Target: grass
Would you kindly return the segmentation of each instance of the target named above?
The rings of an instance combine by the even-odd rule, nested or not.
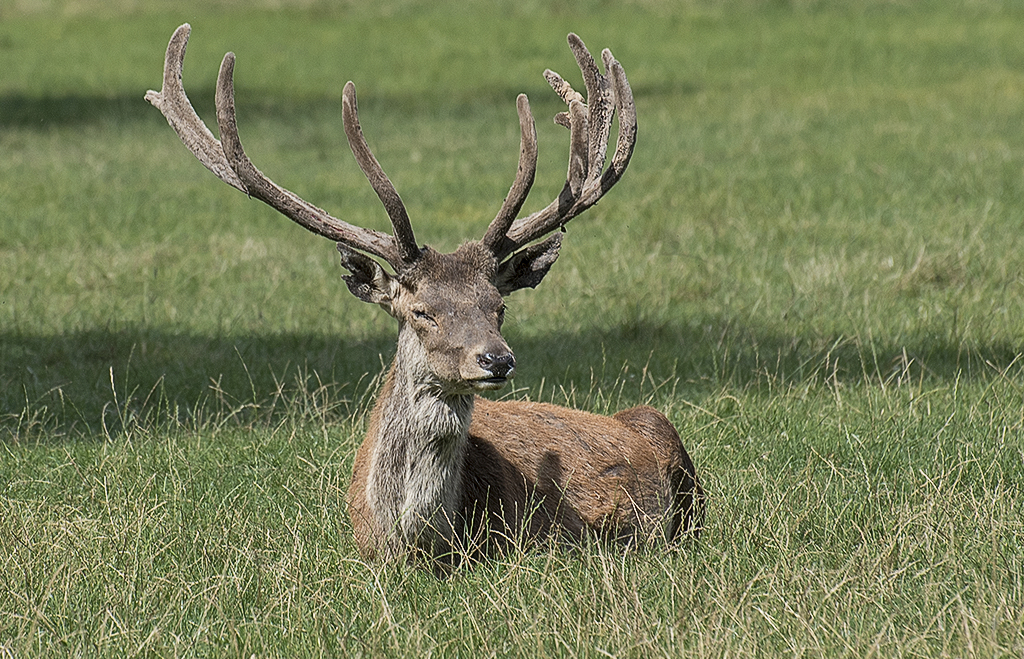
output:
[[[1024,278],[1021,200],[1024,196],[1024,13],[1015,3],[759,2],[503,3],[284,3],[32,2],[0,3],[0,656],[568,655],[573,656],[1019,656],[1024,650]],[[351,461],[394,339],[392,320],[346,293],[332,246],[214,180],[190,157],[142,94],[158,85],[163,50],[174,26],[194,25],[184,82],[201,115],[212,122],[212,85],[221,54],[235,50],[240,132],[255,163],[284,186],[354,223],[386,229],[386,218],[344,145],[338,99],[345,79],[356,81],[366,136],[409,206],[420,240],[446,250],[481,234],[514,176],[518,139],[514,95],[528,92],[538,121],[541,161],[529,211],[552,199],[564,178],[565,134],[546,120],[559,107],[539,74],[547,66],[576,79],[564,33],[577,30],[592,48],[611,47],[625,67],[637,97],[641,139],[626,178],[597,207],[571,224],[560,260],[539,290],[512,296],[506,334],[522,368],[512,394],[606,412],[649,401],[675,422],[709,489],[709,526],[699,544],[623,555],[599,545],[515,554],[440,581],[422,572],[360,562],[343,508]]]

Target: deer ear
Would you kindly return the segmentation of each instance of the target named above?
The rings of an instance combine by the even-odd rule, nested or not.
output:
[[[370,303],[378,304],[392,315],[392,303],[398,287],[397,279],[388,273],[374,260],[362,254],[351,249],[342,243],[338,243],[337,248],[341,257],[341,265],[352,273],[343,277],[351,293],[361,300]]]
[[[500,293],[503,297],[522,288],[534,288],[541,282],[558,256],[563,234],[559,232],[541,242],[525,248],[514,254],[498,266],[494,282]]]

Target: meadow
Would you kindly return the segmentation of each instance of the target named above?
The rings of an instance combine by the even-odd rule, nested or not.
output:
[[[1017,657],[1024,655],[1024,35],[1024,7],[1010,0],[825,2],[472,0],[468,2],[275,0],[168,3],[157,0],[0,0],[0,657],[130,656]],[[387,218],[348,150],[341,124],[340,89],[355,81],[365,137],[406,202],[420,241],[447,251],[482,234],[515,176],[519,134],[514,97],[527,92],[537,121],[541,163],[527,212],[552,200],[564,182],[568,133],[549,120],[561,105],[540,74],[548,67],[579,81],[564,36],[575,30],[595,52],[608,46],[623,64],[636,97],[640,140],[626,176],[597,206],[570,223],[559,260],[539,289],[511,295],[504,334],[517,355],[518,376],[502,396],[555,402],[603,413],[644,402],[657,406],[676,424],[708,490],[708,526],[699,541],[628,553],[598,543],[515,552],[439,580],[426,571],[360,561],[343,506],[352,460],[397,333],[391,318],[347,293],[334,246],[220,182],[195,161],[143,94],[159,87],[166,40],[183,21],[193,26],[183,82],[199,113],[212,126],[214,81],[222,54],[234,50],[239,131],[253,162],[274,180],[350,223],[386,230]]]

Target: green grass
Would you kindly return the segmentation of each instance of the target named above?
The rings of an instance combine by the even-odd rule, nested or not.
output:
[[[333,3],[14,1],[0,7],[0,656],[182,656],[1020,656],[1024,649],[1024,89],[1024,10],[1014,2],[913,3],[603,2]],[[513,395],[606,412],[649,401],[675,422],[709,489],[709,525],[699,544],[623,555],[607,547],[555,548],[508,556],[439,581],[428,573],[360,562],[343,509],[351,462],[394,338],[393,320],[347,294],[333,247],[219,182],[193,160],[142,94],[159,85],[163,52],[173,28],[186,20],[194,26],[184,82],[201,115],[212,123],[212,87],[222,53],[235,51],[240,133],[254,162],[278,182],[353,223],[385,229],[387,220],[344,143],[339,104],[343,82],[355,80],[367,139],[408,204],[420,240],[446,250],[482,233],[512,181],[519,147],[514,95],[528,92],[538,123],[541,159],[530,211],[552,199],[564,178],[567,135],[548,121],[559,105],[539,74],[546,66],[577,79],[564,34],[576,30],[593,49],[611,47],[629,75],[637,100],[641,139],[627,175],[599,206],[571,223],[559,262],[539,289],[512,296],[506,334],[521,367]]]

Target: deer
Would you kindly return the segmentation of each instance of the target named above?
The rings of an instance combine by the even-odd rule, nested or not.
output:
[[[356,161],[384,206],[394,232],[390,234],[343,222],[271,181],[247,157],[238,136],[233,85],[234,53],[224,55],[216,85],[215,102],[219,141],[197,115],[182,86],[183,63],[191,27],[185,23],[175,31],[166,50],[161,91],[149,91],[144,98],[159,109],[194,156],[223,182],[263,202],[311,232],[336,242],[348,290],[359,300],[379,306],[398,321],[397,349],[371,410],[365,438],[356,453],[346,502],[356,545],[364,560],[426,559],[448,565],[535,542],[600,538],[626,547],[699,534],[705,519],[704,491],[689,455],[669,418],[649,406],[638,406],[607,416],[529,400],[493,400],[480,395],[501,389],[515,375],[517,360],[501,333],[507,296],[520,289],[537,287],[558,257],[566,223],[596,204],[622,177],[638,136],[634,98],[622,66],[606,48],[602,53],[604,74],[578,35],[568,34],[568,42],[584,79],[586,99],[558,74],[546,69],[544,76],[568,107],[554,121],[570,130],[568,177],[559,195],[540,211],[518,218],[535,178],[538,151],[535,121],[525,93],[516,98],[520,130],[520,157],[513,185],[481,239],[464,243],[450,254],[417,244],[405,205],[367,144],[360,125],[354,83],[345,83],[342,96],[343,128]],[[614,114],[618,116],[617,141],[607,169],[608,143]]]

